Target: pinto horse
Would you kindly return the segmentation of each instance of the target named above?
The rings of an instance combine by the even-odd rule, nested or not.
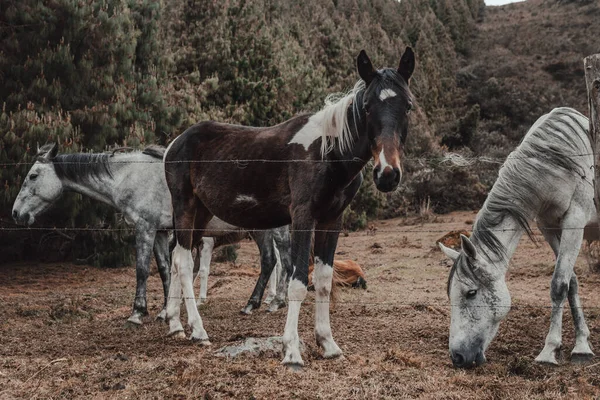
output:
[[[167,312],[171,335],[183,336],[183,327],[179,318],[182,289],[192,331],[190,339],[210,344],[195,302],[192,281],[192,247],[200,238],[209,221],[215,216],[231,224],[249,229],[267,229],[291,224],[293,270],[288,289],[289,306],[283,339],[285,355],[283,365],[303,366],[299,346],[298,321],[301,304],[307,293],[309,260],[314,232],[315,337],[328,359],[342,354],[332,335],[329,316],[329,298],[332,284],[333,260],[341,225],[341,216],[362,184],[362,168],[374,157],[374,181],[379,191],[388,192],[397,189],[401,179],[401,157],[408,132],[408,116],[413,102],[408,83],[416,65],[413,50],[407,47],[398,68],[375,69],[364,49],[357,57],[357,67],[361,79],[349,94],[328,101],[325,107],[317,113],[300,115],[273,127],[260,128],[240,126],[214,122],[201,122],[189,128],[169,145],[165,155],[165,172],[172,199],[177,244],[173,253],[171,286]]]

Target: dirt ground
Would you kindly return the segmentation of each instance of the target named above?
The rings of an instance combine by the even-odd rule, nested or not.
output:
[[[307,347],[303,356],[307,367],[296,373],[280,365],[281,355],[276,353],[228,360],[215,356],[215,350],[248,337],[269,337],[283,334],[286,310],[270,315],[262,309],[247,317],[238,313],[250,294],[257,274],[258,253],[253,242],[242,242],[237,264],[215,263],[209,284],[209,303],[200,310],[213,345],[207,349],[185,340],[166,338],[167,325],[152,320],[162,305],[160,279],[155,271],[149,280],[149,307],[152,314],[140,329],[125,326],[134,293],[135,279],[134,268],[102,269],[68,264],[6,265],[0,268],[0,398],[243,398],[247,399],[294,398],[433,398],[437,399],[534,398],[591,398],[600,395],[600,359],[585,365],[571,364],[568,356],[574,343],[570,311],[565,310],[563,359],[558,367],[536,365],[533,360],[542,347],[549,324],[549,285],[554,259],[545,241],[537,246],[524,238],[512,262],[508,280],[514,306],[487,354],[489,363],[472,371],[454,370],[448,356],[449,305],[445,294],[448,265],[434,241],[450,230],[469,229],[475,213],[463,212],[429,219],[424,225],[401,219],[376,222],[372,229],[341,236],[337,258],[356,260],[365,270],[369,290],[344,289],[332,312],[333,334],[346,357],[336,360],[323,360],[313,338],[313,292],[301,311],[300,334]],[[577,266],[581,285],[580,289],[594,349],[600,348],[600,275],[590,274],[585,256],[580,255]]]

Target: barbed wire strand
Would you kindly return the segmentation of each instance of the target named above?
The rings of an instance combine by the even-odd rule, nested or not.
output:
[[[147,160],[112,160],[107,163],[114,164],[177,164],[186,163],[190,164],[197,163],[231,163],[235,164],[262,163],[331,163],[366,162],[370,161],[356,158],[351,160],[302,159],[222,159],[200,160],[178,160],[164,161],[159,159]],[[459,167],[464,167],[471,166],[476,163],[501,164],[510,160],[545,158],[551,157],[542,154],[535,156],[507,156],[506,158],[482,156],[476,157],[468,157],[455,153],[448,153],[442,156],[432,157],[409,157],[403,158],[404,161],[419,162],[440,162],[438,163]],[[0,167],[34,165],[36,160],[31,161],[15,162],[10,162],[0,163]],[[106,161],[100,160],[83,162],[77,161],[60,161],[60,164],[91,164],[106,163]],[[594,156],[594,153],[571,154],[569,157],[585,157]],[[89,153],[92,154],[105,154],[110,155],[110,153]]]
[[[399,229],[394,229],[390,230],[377,228],[359,231],[341,230],[311,229],[290,229],[289,232],[313,232],[353,234],[354,233],[363,233],[374,236],[378,233],[449,233],[448,229],[443,230],[439,229],[409,229],[405,230]],[[79,231],[84,232],[114,232],[112,231],[122,232],[135,231],[135,227],[123,228],[87,227],[67,227],[63,228],[51,227],[0,227],[0,231],[40,231],[75,232]],[[182,232],[207,232],[213,235],[209,236],[217,236],[216,233],[253,232],[268,232],[273,229],[245,229],[241,228],[235,229],[184,228],[176,230]],[[478,229],[478,232],[526,232],[521,228],[507,228],[505,229]],[[573,230],[583,230],[587,228],[587,227],[544,227],[544,230],[552,231]],[[162,228],[158,230],[175,230],[174,228]],[[535,235],[542,235],[541,232],[536,232]],[[454,230],[463,230],[459,228]]]

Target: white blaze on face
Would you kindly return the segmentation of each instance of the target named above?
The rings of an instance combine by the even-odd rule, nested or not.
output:
[[[386,168],[391,166],[387,161],[384,153],[384,149],[382,149],[379,155],[379,158],[380,168],[377,175],[378,178],[381,178]]]
[[[397,96],[397,93],[390,89],[384,89],[380,91],[379,99],[382,101],[384,101],[389,98],[393,98],[393,97]]]

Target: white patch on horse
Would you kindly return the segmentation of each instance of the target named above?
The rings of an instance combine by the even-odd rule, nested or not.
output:
[[[235,200],[236,203],[249,203],[258,204],[258,200],[254,197],[249,195],[238,195]]]
[[[385,101],[386,99],[396,97],[397,95],[398,94],[391,89],[388,88],[381,90],[379,98],[381,101]]]
[[[378,172],[378,178],[381,178],[386,168],[391,166],[387,161],[385,157],[384,150],[382,149],[379,155],[380,168]]]
[[[317,139],[321,138],[321,155],[323,156],[332,151],[336,145],[341,152],[347,151],[351,146],[353,142],[352,132],[348,123],[348,111],[352,105],[355,115],[357,112],[358,106],[353,101],[357,93],[365,87],[364,83],[361,79],[349,93],[334,94],[327,96],[325,103],[325,107],[310,117],[308,121],[294,136],[288,144],[301,144],[306,151]]]

